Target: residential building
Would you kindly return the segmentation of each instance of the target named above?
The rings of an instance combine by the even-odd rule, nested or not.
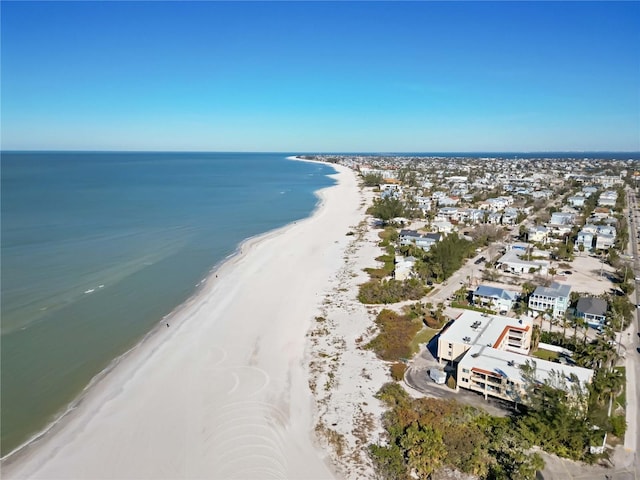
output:
[[[597,228],[596,233],[599,235],[611,235],[615,237],[617,233],[615,226],[611,225],[598,225]],[[615,221],[613,218],[614,222],[615,224]]]
[[[550,265],[549,261],[545,260],[525,260],[527,252],[518,248],[511,248],[496,262],[496,267],[506,272],[517,274],[529,273],[530,271],[534,271],[543,275],[547,275]]]
[[[530,295],[528,308],[534,312],[538,312],[542,314],[549,313],[554,317],[560,317],[564,315],[569,304],[569,298],[571,289],[571,285],[562,285],[557,282],[553,282],[549,287],[544,287],[540,286]]]
[[[403,246],[414,245],[421,248],[426,251],[427,251],[442,238],[442,234],[438,233],[430,233],[422,234],[414,230],[404,229],[399,232],[398,243]]]
[[[487,219],[487,223],[489,224],[493,224],[497,225],[501,223],[502,213],[498,212],[493,212],[488,215]]]
[[[450,207],[454,206],[458,204],[460,200],[459,197],[451,196],[444,196],[446,197],[439,198],[438,201],[438,206],[449,207]]]
[[[592,251],[594,242],[595,235],[590,231],[583,229],[577,233],[577,237],[575,243],[575,249],[579,249],[579,246],[582,245],[584,250],[588,252]]]
[[[504,209],[504,212],[501,221],[503,225],[514,225],[516,222],[518,215],[518,210],[514,208],[510,207],[508,207]]]
[[[394,268],[394,278],[397,280],[404,280],[411,277],[416,260],[413,256],[404,257],[400,255],[395,257]]]
[[[531,194],[532,198],[537,199],[546,199],[551,198],[552,194],[554,193],[550,190],[539,190],[531,192]]]
[[[597,235],[596,240],[596,244],[595,248],[598,250],[607,250],[613,247],[615,243],[616,236],[608,234],[603,233]]]
[[[401,198],[402,192],[402,188],[400,185],[392,184],[384,184],[380,186],[380,197],[384,199],[385,198],[397,198],[397,199]]]
[[[592,213],[592,217],[597,221],[598,220],[602,220],[611,217],[612,213],[611,209],[607,207],[596,207]]]
[[[479,285],[473,293],[473,301],[474,305],[490,308],[503,314],[505,314],[512,309],[518,296],[518,293],[500,288],[483,285]]]
[[[427,197],[418,196],[415,198],[419,208],[422,210],[424,214],[431,210],[432,206],[432,203],[431,198]]]
[[[544,226],[534,226],[528,229],[528,241],[531,242],[545,244],[547,243],[549,233],[549,229]]]
[[[600,196],[598,200],[598,205],[605,207],[609,206],[610,207],[614,207],[616,203],[617,199],[617,192],[609,190],[604,192]]]
[[[454,225],[448,221],[438,221],[432,223],[432,228],[434,229],[438,232],[446,234],[452,233],[455,229]]]
[[[592,370],[527,357],[530,348],[532,327],[532,319],[528,317],[517,319],[471,311],[465,311],[442,332],[438,341],[438,357],[440,362],[452,363],[456,368],[457,387],[475,391],[484,395],[522,403],[526,403],[526,380],[523,376],[521,368],[523,364],[535,365],[533,375],[537,381],[564,379],[567,383],[577,379],[583,387],[591,381],[593,374]]]
[[[470,348],[467,353],[457,364],[457,386],[483,394],[486,398],[490,396],[520,403],[527,404],[526,393],[527,380],[523,377],[521,368],[528,362],[534,369],[534,377],[537,382],[548,380],[556,386],[568,390],[573,381],[577,380],[584,391],[593,378],[593,370],[529,357],[519,354],[478,344]],[[559,379],[564,385],[558,384]]]
[[[484,218],[486,211],[479,209],[472,209],[461,209],[459,213],[460,215],[460,220],[462,220],[472,224],[476,224],[482,222]]]
[[[518,319],[497,315],[490,315],[466,309],[455,321],[441,333],[438,339],[438,357],[441,362],[458,362],[471,346],[478,344],[506,350],[525,355],[529,353],[532,328],[532,319],[528,317]]]
[[[593,297],[580,297],[576,307],[576,316],[585,320],[588,325],[594,328],[602,328],[605,322],[606,314],[608,308],[607,303],[604,299]]]
[[[460,216],[458,207],[443,207],[439,208],[436,216],[436,220],[440,221],[451,220],[458,220]]]
[[[568,198],[567,197],[567,202],[573,207],[580,208],[584,206],[586,198],[583,196],[580,195],[576,196],[572,196]]]
[[[553,225],[569,225],[573,224],[575,217],[574,213],[566,212],[554,212],[551,216],[549,223]]]

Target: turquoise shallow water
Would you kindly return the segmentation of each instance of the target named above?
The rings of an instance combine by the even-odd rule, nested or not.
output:
[[[94,377],[116,357],[139,341],[161,318],[187,299],[212,267],[231,255],[242,240],[310,215],[318,201],[313,192],[334,182],[326,176],[334,172],[329,166],[285,160],[286,154],[202,153],[89,153],[77,152],[31,153],[3,152],[1,162],[2,279],[1,418],[2,454],[6,454],[52,421]]]

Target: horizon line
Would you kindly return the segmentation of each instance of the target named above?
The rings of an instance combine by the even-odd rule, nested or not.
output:
[[[309,151],[305,152],[286,150],[279,151],[235,150],[165,150],[151,149],[147,150],[139,149],[134,150],[126,149],[0,149],[0,154],[7,153],[260,153],[283,154],[310,155],[326,155],[330,154],[337,155],[369,154],[382,155],[411,154],[509,154],[548,154],[552,153],[556,154],[560,153],[567,154],[584,154],[588,153],[593,154],[640,154],[640,150],[523,150],[466,150],[454,151],[456,150],[442,151],[435,150],[429,151],[318,151]]]

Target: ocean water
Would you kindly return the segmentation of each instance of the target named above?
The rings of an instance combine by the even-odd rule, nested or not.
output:
[[[63,152],[47,153],[3,152],[1,159],[1,405],[0,431],[3,456],[52,422],[98,373],[107,367],[112,360],[133,346],[166,315],[196,292],[197,284],[218,264],[233,253],[241,241],[310,215],[319,201],[313,192],[334,183],[327,175],[335,172],[330,166],[286,160],[286,154],[204,153],[105,153]]]

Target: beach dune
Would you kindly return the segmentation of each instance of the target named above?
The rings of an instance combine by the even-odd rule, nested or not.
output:
[[[328,289],[329,280],[340,267],[348,239],[346,232],[360,220],[358,190],[355,175],[347,168],[336,165],[338,184],[318,192],[323,201],[312,217],[244,243],[241,253],[222,265],[195,297],[176,311],[89,390],[77,407],[50,433],[3,463],[3,478],[58,478],[62,479],[151,478],[334,478],[327,455],[314,443],[314,402],[307,382],[306,334]]]

